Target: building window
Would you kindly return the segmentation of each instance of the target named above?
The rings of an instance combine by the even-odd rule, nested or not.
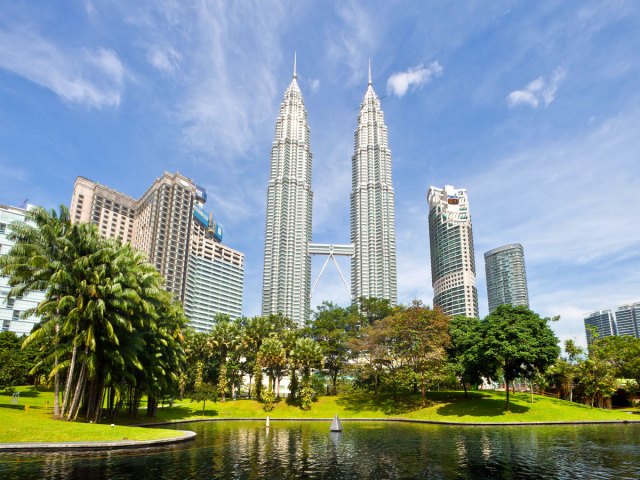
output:
[[[13,310],[12,320],[19,320],[21,311],[17,310]]]
[[[7,307],[13,307],[14,305],[15,300],[12,296],[11,298],[8,298],[6,303]]]

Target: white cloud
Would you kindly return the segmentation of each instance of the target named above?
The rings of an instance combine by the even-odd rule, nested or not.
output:
[[[443,72],[442,67],[436,60],[427,66],[421,65],[411,68],[406,71],[393,73],[389,78],[387,82],[387,91],[392,94],[402,98],[409,90],[414,91],[429,83],[433,78],[441,76]]]
[[[560,85],[566,77],[566,70],[562,67],[560,67],[552,73],[551,78],[547,81],[541,76],[532,81],[522,90],[516,90],[511,92],[507,97],[507,102],[510,108],[520,105],[527,105],[536,108],[542,103],[546,106],[554,101],[557,91]]]
[[[117,53],[112,50],[103,48],[90,48],[74,49],[61,47],[35,33],[26,30],[0,31],[0,67],[12,72],[32,82],[50,90],[67,102],[81,104],[92,108],[119,107],[124,89],[126,71]]]
[[[152,66],[165,73],[171,73],[175,71],[179,68],[179,63],[181,59],[181,55],[174,49],[172,47],[162,48],[158,46],[154,46],[149,51],[147,55],[147,59]]]
[[[316,93],[319,90],[320,86],[320,79],[316,78],[309,81],[309,86],[312,93]]]
[[[354,84],[366,78],[367,73],[366,64],[366,59],[371,57],[376,47],[376,39],[381,37],[379,25],[374,26],[373,20],[364,8],[356,2],[350,1],[339,2],[336,11],[342,23],[336,28],[329,29],[326,50],[330,60],[338,64],[347,66],[350,72],[350,77],[346,80],[346,84]]]
[[[623,303],[638,300],[635,268],[639,257],[640,235],[635,226],[640,224],[640,192],[636,185],[640,170],[636,137],[640,127],[640,105],[636,104],[626,112],[598,125],[591,125],[587,131],[568,139],[538,146],[524,145],[521,153],[499,160],[492,165],[486,165],[483,173],[462,180],[461,184],[469,189],[478,275],[484,276],[482,251],[516,241],[524,245],[531,307],[545,316],[562,315],[562,321],[552,326],[562,339],[576,337],[583,343],[584,337],[583,314],[601,308],[612,308]]]

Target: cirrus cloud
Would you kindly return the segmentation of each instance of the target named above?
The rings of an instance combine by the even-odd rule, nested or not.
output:
[[[551,77],[548,81],[541,76],[532,81],[522,90],[516,90],[511,92],[507,97],[508,106],[512,108],[521,105],[528,105],[536,109],[542,102],[546,107],[554,101],[558,89],[560,85],[566,77],[566,71],[563,67],[559,67],[553,73]]]

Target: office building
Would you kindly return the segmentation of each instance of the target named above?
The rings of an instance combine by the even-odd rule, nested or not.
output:
[[[484,253],[489,312],[495,310],[499,305],[506,304],[516,306],[529,306],[526,272],[523,247],[520,243],[502,246]]]
[[[275,134],[271,150],[269,179],[267,191],[262,301],[262,311],[264,315],[280,313],[302,325],[310,316],[310,306],[311,257],[309,253],[312,231],[312,154],[310,144],[310,134],[304,100],[297,81],[297,73],[294,59],[293,79],[285,92],[276,123]]]
[[[380,102],[372,86],[370,65],[368,86],[359,111],[357,128],[355,132],[354,151],[352,158],[352,191],[350,196],[351,216],[351,241],[354,246],[354,252],[351,264],[351,292],[354,300],[363,297],[376,297],[390,300],[392,305],[397,302],[396,244],[395,223],[394,190],[392,184],[391,152],[388,143],[388,135]]]
[[[475,262],[471,220],[466,190],[447,185],[443,188],[430,187],[428,194],[429,212],[429,230],[432,283],[434,290],[433,308],[442,308],[443,313],[451,315],[464,315],[468,317],[479,317],[477,291],[475,284]]]
[[[16,333],[18,336],[30,334],[34,325],[39,322],[39,318],[33,315],[23,319],[23,313],[27,310],[34,309],[45,297],[44,291],[36,291],[30,292],[22,297],[18,297],[6,298],[11,288],[6,277],[0,276],[0,331],[10,331]],[[26,209],[9,206],[0,205],[0,256],[7,255],[14,243],[8,239],[8,235],[11,230],[11,224],[14,222],[25,222],[25,216],[28,210],[32,206],[27,205]]]
[[[617,308],[615,315],[617,329],[618,335],[624,335],[635,336],[636,338],[640,338],[640,331],[639,327],[640,321],[640,302],[631,304],[623,305]]]
[[[206,191],[188,178],[178,173],[172,174],[164,172],[138,200],[105,186],[79,176],[75,182],[70,211],[73,222],[95,222],[102,235],[108,238],[117,238],[143,252],[164,278],[166,289],[182,302],[188,317],[195,328],[202,330],[210,328],[213,315],[220,313],[228,314],[233,318],[241,316],[244,275],[244,255],[221,244],[222,228],[205,212]],[[215,268],[209,264],[215,263]]]
[[[592,330],[594,327],[597,333],[597,338],[601,338],[609,336],[618,335],[616,323],[611,310],[607,309],[603,310],[595,311],[585,315],[584,322],[588,345],[594,340]]]

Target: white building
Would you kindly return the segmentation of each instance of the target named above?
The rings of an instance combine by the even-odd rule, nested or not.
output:
[[[312,204],[313,194],[311,189],[312,157],[310,145],[310,132],[302,94],[298,85],[294,59],[293,78],[285,93],[276,123],[275,134],[271,152],[269,180],[267,194],[262,302],[262,314],[281,313],[296,322],[304,323],[310,316],[310,297],[311,263],[309,248],[312,232]]]
[[[388,136],[380,101],[372,87],[370,66],[369,68],[369,80],[367,89],[359,111],[357,128],[355,132],[354,152],[352,160],[351,225],[351,241],[355,248],[351,266],[352,297],[356,300],[361,297],[374,297],[388,299],[393,304],[397,303],[396,247],[394,193],[392,182],[391,153],[388,144]]]
[[[11,289],[8,282],[8,277],[0,277],[0,331],[11,331],[19,335],[30,334],[34,325],[39,322],[39,318],[33,315],[26,318],[22,318],[25,311],[35,308],[44,298],[44,292],[38,291],[31,292],[23,297],[18,297],[7,298],[7,295]],[[12,222],[24,222],[26,213],[30,206],[25,209],[14,207],[0,205],[0,255],[6,255],[14,244],[8,238],[11,228]]]
[[[429,213],[429,228],[432,283],[434,290],[433,308],[439,307],[448,315],[464,315],[468,317],[479,317],[478,301],[475,283],[475,264],[471,217],[466,190],[447,185],[442,189],[431,186],[428,193]]]

